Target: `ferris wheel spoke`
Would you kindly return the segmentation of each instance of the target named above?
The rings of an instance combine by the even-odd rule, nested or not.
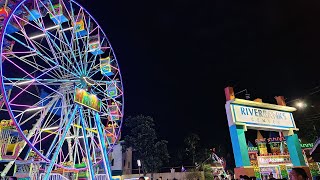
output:
[[[9,103],[11,103],[13,100],[24,92],[25,92],[27,88],[28,88],[36,82],[37,82],[42,85],[46,87],[54,92],[56,92],[58,94],[62,95],[62,94],[44,83],[43,83],[37,79],[40,77],[41,77],[51,70],[52,68],[43,73],[35,78],[36,77],[34,77],[30,74],[24,70],[8,59],[7,60],[24,72],[29,76],[31,77],[31,79],[23,82],[21,82],[19,83],[28,84],[28,86],[21,91],[17,96],[12,99],[11,99]],[[23,81],[23,79],[20,79],[20,81]],[[39,96],[34,95],[37,97]],[[54,66],[53,68],[55,68]]]
[[[78,68],[80,72],[81,68],[81,67],[80,67],[78,62],[75,60],[77,59],[74,51],[73,50],[72,46],[68,44],[70,44],[71,43],[67,40],[69,39],[66,37],[65,31],[61,31],[61,33],[63,37],[64,40],[65,38],[66,42],[67,43],[63,42],[64,43],[71,54],[71,55],[73,58],[75,63],[73,63],[69,61],[70,65],[71,66],[72,66],[76,65]],[[80,60],[81,58],[81,54],[79,54]],[[83,72],[83,68],[82,67],[82,72]],[[80,65],[82,66],[81,62]],[[62,27],[61,24],[60,26]],[[71,57],[70,58],[71,60]]]
[[[36,49],[30,47],[16,38],[9,34],[6,34],[6,36],[7,36],[14,40],[28,49],[32,51],[34,51],[39,55],[41,56],[48,61],[54,64],[55,65],[57,65],[56,62],[52,61],[49,57],[44,56],[41,52]]]
[[[64,31],[61,31],[64,37],[64,39],[65,39],[67,40],[67,44],[69,46],[68,44],[70,44],[68,40],[66,39],[68,39],[66,36],[66,35]],[[53,14],[56,14],[56,12],[54,8],[53,7],[52,3],[49,1],[49,3],[51,7],[53,10]],[[81,69],[78,63],[74,63],[76,64],[77,67],[78,65],[79,70],[78,68],[78,74],[82,74],[80,73]],[[74,57],[75,60],[76,58],[76,57],[71,47],[70,48],[71,52],[73,57]],[[81,59],[81,55],[79,51],[80,60]],[[74,64],[70,61],[69,62],[70,64]],[[64,9],[68,11],[68,8],[66,8]],[[61,25],[60,23],[60,27],[62,27]],[[69,59],[67,58],[66,58],[67,60]],[[74,67],[75,67],[75,66],[71,66]],[[83,68],[82,71],[83,73]],[[73,19],[72,20],[73,22]]]
[[[55,48],[60,52],[64,52],[60,49],[60,47],[54,42],[55,41],[50,38],[49,39],[50,41]],[[72,64],[71,60],[63,53],[62,54],[62,56],[71,64]],[[79,70],[74,67],[76,66],[72,66],[76,73],[81,74]],[[50,37],[50,34],[48,34],[49,36]]]
[[[12,106],[18,106],[16,107],[20,106],[28,108],[28,109],[25,110],[15,116],[15,118],[18,118],[20,116],[22,117],[24,113],[28,111],[29,108],[34,109],[38,108],[40,104],[41,104],[45,101],[50,100],[48,99],[44,99],[42,100],[40,101],[42,102],[37,102],[37,103],[30,106],[29,105],[13,104],[9,104]],[[32,118],[30,116],[29,118],[28,118],[23,121],[19,121],[20,125],[22,125],[27,122]],[[39,109],[39,111],[36,111],[32,116],[33,118],[33,115],[35,115],[41,112],[40,110],[43,110],[41,109]],[[42,121],[41,117],[39,120]],[[51,107],[51,105],[48,106]]]
[[[35,49],[40,52],[36,46],[34,44],[31,38],[29,38],[29,36],[27,34],[25,29],[23,25],[21,25],[19,21],[14,17],[14,19],[21,29],[22,34],[18,33],[15,34],[17,34],[23,37],[24,37],[25,41],[26,39],[27,46],[28,48],[30,44],[34,49]],[[22,45],[26,47],[25,43],[24,45],[23,43]]]
[[[43,33],[47,35],[44,36],[51,50],[51,52],[54,56],[57,62],[57,54],[53,47],[58,50],[58,52],[64,52],[59,48],[57,48],[58,46],[52,39],[50,36],[51,35],[55,37],[56,38],[53,34],[46,30],[45,27],[43,20],[43,19],[44,18],[40,17],[41,26],[43,29]],[[40,13],[40,11],[38,3],[38,1],[36,1],[38,10],[39,10]],[[63,54],[65,53],[62,53],[62,54],[66,59],[70,61],[69,58],[68,58]],[[74,68],[76,70],[75,72],[79,73],[79,71],[78,70]],[[66,70],[66,68],[61,68],[64,70]],[[61,25],[58,27],[62,28]],[[59,40],[61,39],[57,39],[61,42],[63,42]],[[66,72],[70,72],[69,70]],[[59,32],[59,30],[56,31]],[[47,10],[50,12],[48,9]],[[48,29],[50,29],[49,27]],[[73,72],[72,74],[74,74]]]
[[[27,75],[23,77],[25,78],[29,76],[29,74],[33,74],[39,71],[42,72],[42,75],[46,75],[45,74],[53,78],[56,78],[54,73],[53,71],[59,66],[54,66],[50,68],[49,67],[49,72],[48,69],[42,66],[38,66],[31,61],[27,60],[28,59],[23,59],[17,56],[13,55],[13,57],[14,57],[29,66],[27,67],[26,65],[23,70],[21,67],[23,65],[18,66],[14,63],[13,65],[26,74]],[[28,71],[32,70],[29,68],[32,67],[34,69],[33,72],[27,72],[25,69],[30,70]],[[10,58],[4,57],[5,59],[9,59]],[[14,62],[12,61],[10,60],[10,62]],[[52,73],[54,74],[51,74]]]
[[[86,49],[90,46],[88,45],[89,43],[89,38],[86,38],[87,43],[86,41],[86,43],[82,42],[83,44],[87,44],[86,45],[82,47],[81,51],[82,57],[80,58],[81,64],[83,71],[84,74],[86,74],[85,65],[85,59],[87,58],[88,54],[88,49]]]
[[[58,133],[59,132],[55,132],[61,130],[59,129],[57,124],[61,124],[60,123],[58,123],[62,121],[62,117],[58,118],[59,119],[54,119],[54,115],[56,114],[58,109],[54,112],[51,111],[50,113],[47,117],[45,122],[42,126],[41,128],[43,131],[51,133],[52,132],[54,133]],[[55,131],[53,131],[54,129]]]
[[[77,50],[79,54],[80,59],[82,59],[81,53],[80,51],[80,47],[78,39],[78,37],[77,33],[75,33],[72,35],[72,43],[73,43],[75,39],[77,44],[72,44],[72,48],[73,47],[77,48]],[[72,10],[71,13],[72,17],[71,16],[72,21],[72,25],[75,26],[76,23],[74,22],[75,18],[74,13]],[[82,9],[83,8],[81,8],[78,13],[76,20],[77,21],[79,16]],[[71,9],[73,9],[72,3],[70,0],[70,5]],[[74,32],[74,30],[72,31]],[[74,40],[74,36],[75,38]]]
[[[86,44],[84,52],[85,52],[84,63],[83,61],[84,67],[84,73],[87,74],[88,58],[89,41],[89,38],[86,39]],[[90,30],[90,27],[91,23],[90,16],[88,19],[88,24],[86,20],[86,16],[83,16],[84,20],[84,23],[86,27],[87,32],[91,31]]]
[[[28,59],[17,56],[14,53],[13,56],[14,57],[25,63],[30,66],[34,68],[35,69],[33,73],[29,73],[32,74],[37,71],[43,72],[43,70],[47,69],[43,66],[36,64],[36,62],[28,60]],[[60,77],[56,75],[58,74],[54,74],[56,73],[54,72],[53,71],[51,75],[48,71],[47,75],[48,75],[52,78]],[[54,66],[57,67],[59,66]]]
[[[95,64],[95,63],[97,60],[98,55],[94,55],[93,57],[92,55],[88,62],[85,63],[87,64],[91,63],[91,64],[88,70],[87,71],[86,76],[93,77],[89,75],[92,70],[95,69],[97,71],[98,68],[100,68],[99,65],[100,67],[100,62],[99,64]]]

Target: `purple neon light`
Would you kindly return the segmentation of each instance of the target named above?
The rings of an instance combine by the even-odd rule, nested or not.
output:
[[[22,52],[17,51],[15,52],[5,52],[1,54],[5,55],[16,54],[26,54],[31,53],[29,54],[36,53],[36,51],[20,51]]]
[[[25,91],[27,91],[25,90],[29,87],[36,81],[34,77],[19,66],[17,65],[6,57],[4,57],[4,58],[15,66],[27,75],[31,77],[34,80],[26,87],[12,99],[10,100],[9,104]],[[38,81],[37,82],[39,83],[53,91],[61,95],[62,95],[61,93],[42,83]],[[53,69],[57,67],[58,66],[54,66],[37,77],[38,78],[46,74],[52,70]]]
[[[23,107],[30,108],[35,108],[39,106],[33,106],[22,104],[18,104],[10,103],[11,106]]]

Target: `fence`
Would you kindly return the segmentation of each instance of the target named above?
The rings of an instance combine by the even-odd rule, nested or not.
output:
[[[68,179],[60,174],[56,173],[51,173],[48,180],[68,180]],[[40,180],[44,180],[45,175],[46,174],[42,173],[40,175]]]

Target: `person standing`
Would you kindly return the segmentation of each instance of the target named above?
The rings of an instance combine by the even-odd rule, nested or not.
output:
[[[290,180],[307,180],[309,179],[307,174],[305,170],[302,168],[292,168],[291,173],[290,171],[289,176]]]

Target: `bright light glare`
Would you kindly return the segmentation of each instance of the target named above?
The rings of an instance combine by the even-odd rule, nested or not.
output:
[[[36,107],[34,108],[30,108],[25,110],[25,112],[34,111],[39,110],[45,107]]]
[[[16,85],[22,85],[31,83],[35,81],[34,79],[30,80],[29,80],[16,83]]]
[[[55,130],[59,128],[59,126],[53,126],[55,127],[51,127],[40,129],[43,131]]]
[[[74,139],[77,137],[73,135],[74,136],[69,136],[64,139]],[[85,137],[83,136],[78,136],[77,138],[82,139]],[[91,137],[92,136],[88,135],[87,138]]]
[[[55,25],[57,26],[53,26],[45,29],[46,31],[59,28],[61,26],[59,25]],[[45,34],[40,34],[38,35],[37,35],[30,37],[31,40],[41,37],[45,36]]]
[[[49,30],[56,29],[60,27],[60,25],[55,25],[57,26],[53,26],[45,29],[45,30]]]
[[[34,54],[30,54],[23,56],[19,57],[22,59],[29,57],[36,56],[38,54],[36,53],[32,53]]]
[[[297,102],[296,105],[298,108],[305,108],[306,106],[306,104],[302,102]]]
[[[36,39],[40,37],[42,37],[46,35],[44,34],[40,34],[38,35],[37,35],[30,37],[31,40]]]

